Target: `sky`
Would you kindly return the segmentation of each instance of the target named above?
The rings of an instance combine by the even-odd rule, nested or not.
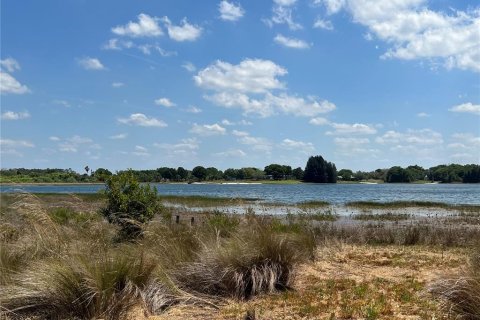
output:
[[[171,0],[99,1],[75,0],[19,1],[1,1],[0,97],[1,101],[1,168],[69,168],[81,172],[85,166],[114,170],[204,166],[220,168],[263,167],[272,163],[304,167],[309,156],[321,155],[340,169],[369,170],[417,164],[426,168],[439,164],[480,162],[480,6],[477,1],[447,0],[327,0],[201,1]]]

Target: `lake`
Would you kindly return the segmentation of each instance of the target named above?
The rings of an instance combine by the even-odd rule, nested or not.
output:
[[[159,194],[168,195],[190,195],[237,198],[253,198],[269,202],[295,203],[316,200],[326,201],[335,204],[342,204],[353,201],[375,201],[379,202],[402,201],[428,201],[455,204],[473,204],[480,205],[480,184],[308,184],[303,184],[177,184],[151,184],[157,187]],[[91,185],[74,184],[70,185],[0,185],[0,192],[61,193],[95,193],[103,189],[104,185]]]

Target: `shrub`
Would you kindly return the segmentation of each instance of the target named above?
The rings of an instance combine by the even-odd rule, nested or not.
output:
[[[184,264],[177,274],[177,279],[185,286],[194,291],[213,295],[228,296],[245,299],[263,292],[271,292],[289,288],[292,279],[294,268],[297,264],[312,257],[316,241],[310,239],[310,235],[302,234],[280,234],[274,231],[269,224],[259,223],[256,225],[250,224],[236,232],[230,238],[217,240],[218,242],[205,245],[199,253],[195,261]]]
[[[132,170],[120,173],[109,178],[106,182],[106,190],[104,191],[108,201],[106,207],[102,209],[102,214],[107,218],[109,222],[121,226],[121,238],[128,239],[135,238],[142,234],[142,225],[152,219],[155,214],[161,211],[161,206],[158,201],[156,187],[151,188],[149,185],[140,185],[134,176]]]

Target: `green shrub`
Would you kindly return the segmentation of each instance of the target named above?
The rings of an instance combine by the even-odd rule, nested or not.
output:
[[[140,185],[134,176],[132,171],[130,170],[110,177],[106,182],[106,189],[104,192],[108,201],[106,207],[102,209],[102,214],[107,218],[109,222],[121,226],[121,238],[126,239],[130,239],[135,238],[142,234],[142,225],[152,219],[155,214],[161,212],[161,206],[158,201],[156,187],[151,188],[149,185]]]

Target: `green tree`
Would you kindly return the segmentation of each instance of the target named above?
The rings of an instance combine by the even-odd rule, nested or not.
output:
[[[340,169],[342,170],[338,171],[338,178],[342,177],[341,179],[344,181],[350,181],[354,178],[352,170],[348,169]]]
[[[121,229],[121,239],[132,239],[141,235],[144,224],[152,219],[156,213],[160,213],[162,208],[158,201],[156,187],[151,188],[149,185],[140,185],[137,179],[135,178],[132,170],[129,170],[112,176],[106,180],[104,192],[107,198],[107,206],[102,209],[102,213],[107,219],[111,223],[119,225]]]
[[[200,181],[202,181],[206,179],[207,175],[207,169],[202,166],[196,166],[192,171],[192,175]]]
[[[311,156],[308,160],[305,169],[304,177],[304,181],[308,182],[323,183],[335,183],[337,179],[337,174],[335,164],[325,161],[322,156]]]
[[[394,166],[389,169],[386,175],[386,180],[384,181],[391,183],[395,183],[410,182],[414,179],[409,174],[407,170],[399,166]]]
[[[274,180],[279,180],[284,179],[287,173],[286,170],[287,172],[286,166],[285,166],[278,164],[270,164],[264,168],[265,174],[268,175],[272,176]],[[291,167],[289,167],[290,169],[290,173],[291,171]]]
[[[294,178],[294,179],[298,180],[302,180],[304,175],[304,172],[302,168],[300,167],[298,167],[292,170],[292,174]]]
[[[107,169],[102,168],[98,168],[94,173],[94,177],[99,181],[103,182],[111,176],[112,176],[112,172],[111,172]]]

